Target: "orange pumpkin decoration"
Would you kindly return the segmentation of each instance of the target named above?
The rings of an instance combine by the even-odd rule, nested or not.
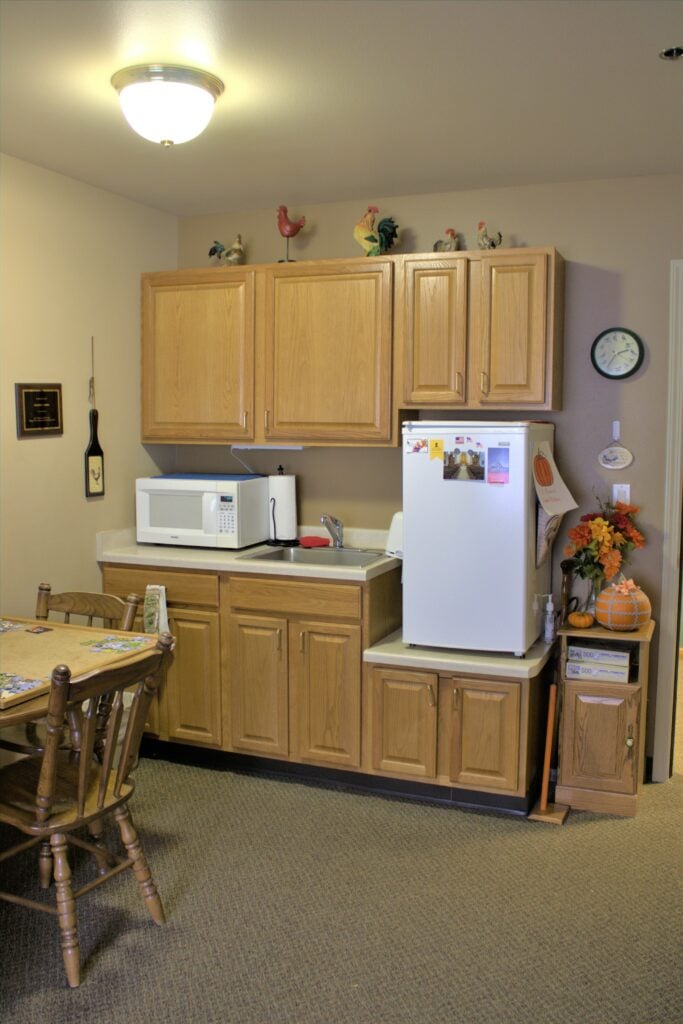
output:
[[[651,617],[651,605],[649,599],[637,586],[627,587],[615,584],[600,592],[596,601],[596,617],[599,623],[608,629],[615,631],[633,631],[647,624]]]
[[[549,487],[553,482],[553,475],[551,465],[547,458],[539,451],[535,455],[533,461],[533,468],[535,479],[540,486]]]
[[[577,629],[589,628],[594,622],[594,616],[590,613],[577,611],[569,614],[567,618],[568,624]]]

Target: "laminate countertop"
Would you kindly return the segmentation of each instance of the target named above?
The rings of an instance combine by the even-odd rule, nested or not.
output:
[[[531,679],[538,675],[550,658],[554,645],[538,640],[522,658],[509,654],[418,646],[412,646],[403,642],[402,634],[400,629],[386,637],[363,652],[363,660],[367,663],[473,676],[490,676],[517,679]]]
[[[128,529],[100,532],[96,534],[96,556],[99,563],[119,564],[251,574],[345,580],[362,582],[383,574],[401,565],[400,559],[383,554],[388,531],[347,529],[344,536],[348,547],[377,550],[377,559],[364,567],[315,565],[250,559],[249,555],[273,549],[264,544],[237,551],[149,544],[137,544],[135,536],[135,528]],[[316,528],[302,527],[302,534],[325,536],[324,532]]]

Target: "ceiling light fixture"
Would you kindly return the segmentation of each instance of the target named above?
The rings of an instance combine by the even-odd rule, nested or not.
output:
[[[150,64],[129,67],[118,71],[111,77],[111,83],[118,93],[124,116],[133,130],[144,138],[167,147],[188,141],[196,137],[207,127],[212,115],[215,101],[224,91],[224,85],[217,77],[203,70],[174,65]]]
[[[660,51],[659,56],[661,59],[668,60],[677,60],[683,57],[683,47],[679,46],[673,46]]]

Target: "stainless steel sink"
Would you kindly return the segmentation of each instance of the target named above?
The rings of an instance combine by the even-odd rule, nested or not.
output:
[[[319,547],[315,548],[295,547],[275,547],[269,550],[244,554],[243,558],[266,561],[336,567],[342,566],[349,567],[363,567],[377,560],[382,557],[382,552],[350,548]]]

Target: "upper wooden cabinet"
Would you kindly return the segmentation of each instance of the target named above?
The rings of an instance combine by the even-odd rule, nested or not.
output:
[[[518,249],[340,259],[143,274],[142,282],[142,441],[175,443],[290,442],[311,445],[390,445],[397,441],[398,408],[553,409],[560,408],[563,261],[554,249]]]
[[[400,361],[403,376],[398,388],[398,404],[410,407],[526,409],[557,409],[561,400],[561,365],[563,260],[554,249],[522,249],[446,254],[437,258],[427,255],[405,256],[397,270],[397,348],[403,352]]]
[[[142,441],[209,442],[253,439],[254,425],[254,273],[250,268],[168,272],[142,275]]]
[[[463,256],[452,260],[404,258],[403,267],[403,288],[399,295],[402,306],[397,318],[404,328],[404,400],[411,405],[463,405],[466,400],[468,331],[467,326],[468,260]]]
[[[391,433],[392,289],[392,265],[389,259],[367,259],[347,262],[335,260],[303,264],[287,263],[265,268],[265,368],[264,435],[266,440],[389,442]]]

